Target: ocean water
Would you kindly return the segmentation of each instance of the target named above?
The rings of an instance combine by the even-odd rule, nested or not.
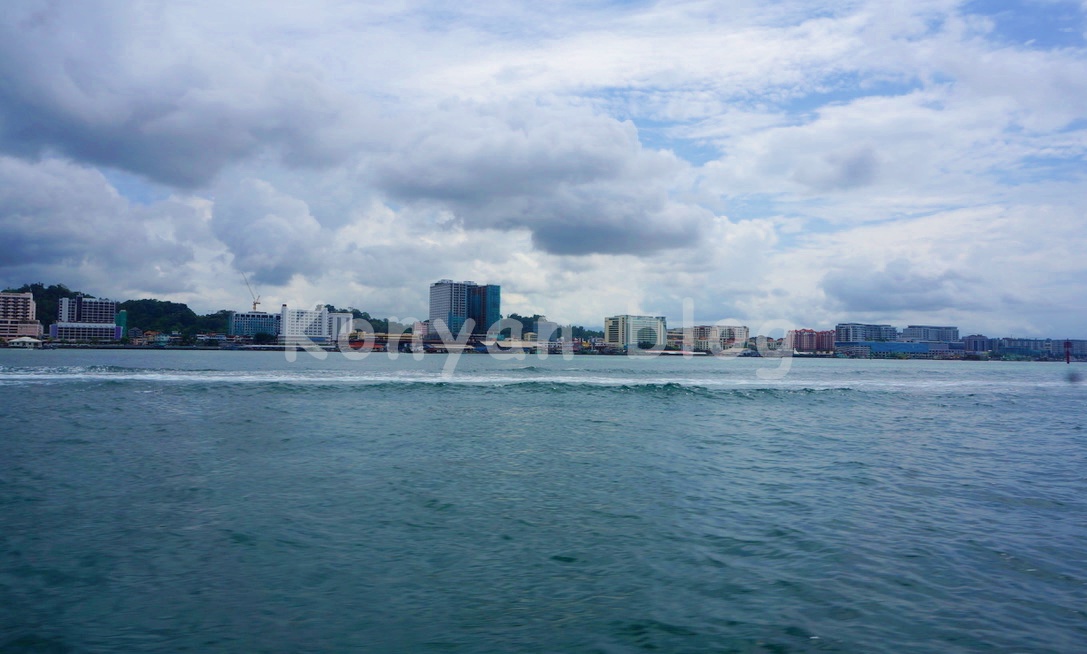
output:
[[[579,357],[498,361],[486,355],[401,357],[374,354],[363,360],[248,352],[0,351],[0,652],[14,652],[1083,652],[1087,645],[1087,384],[1068,381],[1069,365],[1036,363]]]

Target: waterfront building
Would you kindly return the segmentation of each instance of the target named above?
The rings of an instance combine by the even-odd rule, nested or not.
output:
[[[834,350],[834,344],[836,333],[834,330],[817,331],[812,329],[801,329],[791,331],[787,334],[794,350],[801,352],[829,352]]]
[[[60,298],[58,308],[57,323],[72,323],[105,324],[114,323],[117,313],[117,302],[107,299],[88,298],[81,296],[73,298]]]
[[[953,342],[960,340],[958,327],[948,326],[908,325],[901,333],[900,340],[906,341]]]
[[[837,342],[835,348],[837,353],[854,358],[920,358],[925,359],[937,356],[949,356],[950,352],[947,344],[940,343],[889,341]]]
[[[1053,354],[1060,357],[1064,357],[1064,345],[1066,341],[1070,344],[1070,352],[1073,357],[1087,357],[1087,339],[1057,339],[1052,342],[1053,348]]]
[[[474,321],[473,334],[480,335],[486,334],[489,328],[501,319],[500,285],[479,285],[472,281],[456,282],[446,278],[430,285],[429,329],[430,335],[437,335],[442,325],[454,336],[458,335],[468,317]]]
[[[42,336],[42,326],[36,318],[36,304],[31,293],[0,293],[0,339],[8,340],[23,337],[37,339]]]
[[[272,336],[279,336],[280,329],[281,314],[276,314],[260,311],[248,311],[244,312],[235,312],[231,314],[230,324],[228,332],[229,336],[239,336],[252,338],[259,334],[266,334]]]
[[[58,303],[58,321],[50,326],[50,335],[52,339],[68,341],[113,341],[122,339],[127,331],[127,314],[125,310],[118,311],[117,302],[107,299],[100,299],[79,296],[72,298],[61,298]]]
[[[331,341],[338,344],[346,344],[353,330],[353,321],[354,317],[352,313],[328,313],[329,336]]]
[[[897,329],[891,325],[881,324],[839,323],[835,329],[835,343],[852,343],[866,341],[889,341],[896,340],[898,336]]]
[[[280,314],[280,326],[279,343],[286,345],[303,345],[328,343],[330,339],[330,327],[329,312],[324,308],[311,310],[301,309],[289,309],[287,305],[283,303]]]
[[[723,346],[728,347],[740,343],[746,344],[750,337],[750,332],[748,326],[732,325],[717,325],[718,336]]]
[[[749,330],[746,326],[726,325],[696,325],[691,327],[668,329],[667,334],[667,345],[682,349],[689,349],[713,352],[729,349],[738,343],[745,344],[749,336]]]
[[[485,335],[491,327],[500,321],[502,317],[500,311],[500,285],[489,285],[467,286],[468,298],[468,316],[475,321],[474,334],[479,335]]]
[[[1051,344],[1044,339],[1010,338],[1006,337],[993,340],[994,352],[1001,355],[1019,356],[1028,357],[1036,357],[1049,355],[1051,350]]]
[[[647,349],[651,347],[662,347],[666,344],[667,330],[665,317],[659,316],[619,315],[605,318],[605,346],[619,348],[636,348]]]
[[[549,320],[545,317],[540,317],[536,323],[536,339],[547,342],[564,339],[562,326],[558,323]]]
[[[993,349],[992,340],[985,336],[980,334],[974,334],[962,338],[965,352],[971,354],[987,353]]]

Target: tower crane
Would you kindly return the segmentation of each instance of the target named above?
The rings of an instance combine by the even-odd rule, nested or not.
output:
[[[253,299],[252,304],[252,308],[253,312],[257,312],[257,308],[260,303],[260,296],[255,293],[252,288],[245,273],[243,271],[243,278],[245,281],[248,289]]]

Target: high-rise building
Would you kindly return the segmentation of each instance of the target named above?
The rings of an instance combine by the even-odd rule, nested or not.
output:
[[[327,343],[330,339],[330,324],[328,310],[323,308],[314,310],[296,309],[289,309],[287,305],[283,303],[280,314],[280,326],[279,343],[286,345],[303,345]]]
[[[66,323],[107,324],[115,322],[117,311],[117,302],[107,299],[88,298],[81,296],[73,298],[61,298],[59,301],[57,322]]]
[[[490,328],[501,320],[500,305],[500,285],[486,285],[470,286],[466,288],[468,296],[468,316],[475,321],[474,334],[483,335],[487,333]]]
[[[17,320],[29,322],[36,320],[36,304],[31,293],[0,293],[0,319]]]
[[[33,298],[33,293],[0,293],[0,338],[5,339],[24,337],[40,338],[42,334],[42,326],[36,318],[36,304]]]
[[[329,337],[332,342],[339,344],[347,344],[349,340],[350,335],[353,330],[353,323],[354,317],[352,313],[328,313]]]
[[[485,334],[489,328],[501,319],[500,292],[500,285],[479,285],[472,281],[456,282],[446,278],[430,285],[429,332],[431,336],[439,334],[443,326],[452,336],[459,335],[468,317],[474,321],[473,334],[480,335]]]
[[[117,311],[117,302],[106,299],[89,298],[78,296],[74,298],[61,298],[58,303],[58,321],[50,326],[50,337],[59,340],[84,341],[119,340],[124,336],[127,326],[127,311]]]
[[[646,349],[658,347],[663,347],[666,343],[667,335],[666,318],[659,316],[618,315],[605,318],[605,345],[618,348],[639,348]]]

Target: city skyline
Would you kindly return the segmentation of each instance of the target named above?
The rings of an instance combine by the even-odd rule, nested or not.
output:
[[[769,336],[777,332],[777,338],[788,332],[837,333],[836,341],[899,340],[936,341],[965,341],[969,337],[986,337],[992,339],[1063,340],[1067,339],[1084,340],[1084,333],[1028,335],[1014,332],[995,334],[969,328],[961,329],[958,325],[904,324],[900,330],[898,325],[863,323],[839,317],[831,327],[824,327],[802,322],[787,325],[775,320],[761,321],[766,330],[750,332],[750,336]],[[414,315],[385,317],[355,306],[351,310],[365,313],[378,320],[388,319],[424,323],[443,313],[435,314],[435,287],[460,288],[460,320],[454,323],[449,335],[455,337],[461,332],[466,317],[472,317],[475,323],[473,333],[477,336],[484,335],[490,326],[509,316],[520,315],[515,312],[503,313],[500,309],[500,285],[478,284],[471,281],[455,282],[449,278],[430,283],[429,319]],[[591,322],[587,324],[561,323],[549,320],[545,311],[536,311],[523,317],[538,316],[556,329],[563,326],[575,326],[604,333],[607,341],[610,321],[620,316],[659,319],[671,327],[665,327],[669,332],[676,328],[734,329],[736,320],[724,318],[706,320],[695,318],[687,320],[670,316],[640,316],[633,314],[601,315],[599,324]],[[270,320],[277,324],[283,311],[305,314],[323,312],[341,321],[352,314],[333,312],[331,304],[317,303],[318,309],[310,310],[284,304],[276,311],[237,309],[222,307],[217,312],[229,312],[231,316],[240,316],[243,322],[237,333],[251,337],[258,331],[249,324],[254,321],[267,330]],[[129,300],[113,300],[61,287],[73,294],[72,299],[61,298],[57,322],[77,321],[80,303],[88,299],[93,303],[105,303],[115,307]],[[33,307],[32,293],[4,291],[2,299],[24,295]],[[747,333],[749,327],[759,328],[759,320],[752,325],[745,324],[737,327]],[[225,330],[233,336],[235,327],[231,318]],[[110,322],[114,319],[103,314],[95,322]],[[477,304],[473,308],[470,292],[475,290]],[[38,325],[48,335],[51,323]],[[141,298],[140,301],[158,302],[163,300],[156,298]],[[483,310],[488,317],[485,321],[477,320]],[[453,304],[452,298],[448,297],[438,303]],[[339,328],[333,328],[330,322],[331,333],[338,333]],[[443,315],[452,315],[449,306]],[[485,298],[490,298],[493,303],[489,306]]]
[[[144,9],[126,4],[22,2],[0,18],[0,70],[8,82],[0,98],[0,285],[55,279],[111,297],[153,297],[185,303],[205,314],[248,298],[244,273],[267,306],[362,306],[375,315],[426,318],[427,285],[438,279],[476,279],[504,287],[503,313],[545,314],[557,322],[599,327],[606,314],[681,316],[683,300],[692,299],[695,323],[783,321],[825,330],[844,318],[875,324],[960,325],[966,332],[1041,337],[1082,336],[1087,320],[1085,156],[1087,146],[1087,6],[1081,1],[975,3],[951,0],[889,3],[860,1],[843,3],[503,3],[485,11],[435,2],[386,7],[315,3],[297,7],[198,2]]]

